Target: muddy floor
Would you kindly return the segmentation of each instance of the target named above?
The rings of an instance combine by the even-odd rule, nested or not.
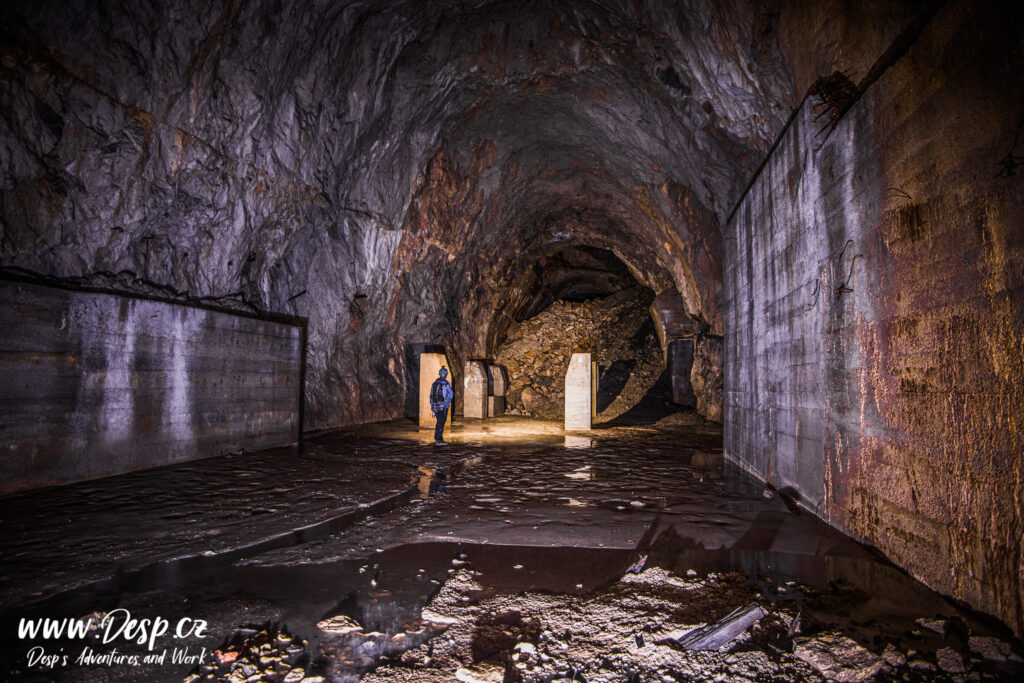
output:
[[[88,681],[742,681],[991,681],[1024,679],[1020,645],[1000,624],[945,600],[871,552],[816,520],[793,501],[758,485],[722,459],[720,431],[689,415],[677,415],[651,427],[596,429],[588,436],[565,434],[555,424],[514,419],[457,424],[448,449],[436,449],[407,424],[395,423],[323,435],[285,456],[217,459],[149,473],[55,489],[49,501],[0,500],[6,528],[24,532],[7,541],[2,615],[4,679]],[[71,617],[88,626],[81,638],[25,632],[28,621]],[[125,509],[109,503],[91,529],[83,502],[96,491],[133,493]],[[59,549],[34,544],[27,535],[34,521],[47,531],[40,542],[59,542]],[[166,498],[171,497],[186,516],[167,520]],[[165,493],[146,504],[145,487]]]

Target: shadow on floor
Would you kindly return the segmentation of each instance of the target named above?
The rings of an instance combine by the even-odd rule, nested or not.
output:
[[[597,411],[602,412],[611,405],[625,387],[637,363],[635,359],[621,359],[613,362],[600,376],[598,385],[597,404]]]
[[[607,422],[595,425],[593,429],[605,429],[620,426],[636,426],[653,424],[666,417],[686,410],[681,406],[672,402],[672,395],[671,380],[666,370],[659,377],[645,395],[632,408]]]

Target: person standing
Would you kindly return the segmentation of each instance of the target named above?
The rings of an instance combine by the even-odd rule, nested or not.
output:
[[[439,376],[432,384],[430,394],[430,401],[432,413],[436,419],[435,434],[435,445],[448,445],[443,439],[443,432],[452,400],[454,396],[453,391],[447,379],[448,371],[447,367],[440,367]]]

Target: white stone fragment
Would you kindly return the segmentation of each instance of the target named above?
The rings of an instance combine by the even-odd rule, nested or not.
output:
[[[985,660],[997,662],[1004,662],[1008,660],[1012,654],[1012,650],[1008,644],[998,638],[987,636],[971,636],[969,639],[969,647],[972,653]]]
[[[340,635],[362,630],[362,626],[357,622],[351,618],[345,615],[338,615],[322,620],[316,624],[322,632]]]
[[[961,655],[950,647],[945,647],[936,651],[936,657],[939,668],[948,673],[964,673],[966,669]]]
[[[838,633],[827,633],[812,637],[794,639],[794,655],[809,664],[827,678],[842,683],[856,683],[872,679],[882,666],[883,660],[851,639]]]

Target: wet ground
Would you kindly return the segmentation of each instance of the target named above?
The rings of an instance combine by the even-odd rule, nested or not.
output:
[[[432,435],[398,422],[320,435],[298,448],[233,455],[0,499],[0,554],[4,678],[21,680],[421,680],[504,681],[835,680],[1019,680],[1024,674],[1019,645],[1000,624],[954,605],[722,461],[720,431],[688,415],[677,415],[650,427],[617,427],[567,435],[554,423],[506,418],[457,424],[445,449],[431,445]],[[718,651],[689,650],[678,643],[694,631],[751,604],[762,616]],[[22,620],[90,617],[93,629],[80,639],[17,632]]]

